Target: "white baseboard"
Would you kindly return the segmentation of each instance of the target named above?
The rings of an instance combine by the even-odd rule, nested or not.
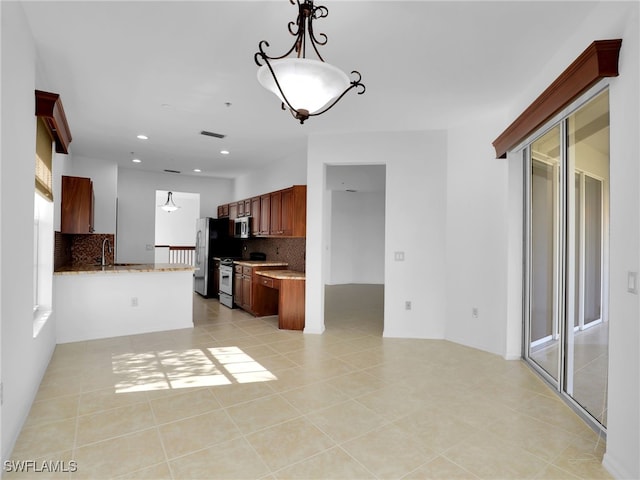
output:
[[[634,475],[624,469],[609,453],[605,453],[603,459],[602,464],[605,469],[616,479],[621,480],[629,480],[638,478],[637,474]]]
[[[503,356],[504,359],[508,361],[518,360],[522,359],[522,356],[519,354],[507,354]]]

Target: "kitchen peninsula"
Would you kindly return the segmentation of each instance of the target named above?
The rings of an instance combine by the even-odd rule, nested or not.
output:
[[[289,270],[261,270],[256,272],[257,278],[258,289],[266,289],[278,291],[278,327],[281,329],[296,330],[303,330],[305,325],[305,273]]]
[[[104,266],[85,265],[61,267],[54,272],[55,292],[57,343],[64,343],[193,327],[193,266],[180,264],[117,264]]]

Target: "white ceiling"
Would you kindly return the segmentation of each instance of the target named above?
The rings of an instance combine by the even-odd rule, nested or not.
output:
[[[365,95],[348,94],[333,110],[302,125],[281,109],[277,98],[257,84],[254,57],[261,39],[270,42],[269,54],[282,54],[293,42],[286,23],[295,19],[298,10],[287,1],[118,1],[22,2],[37,44],[43,86],[61,95],[73,136],[72,155],[117,161],[122,167],[156,171],[173,168],[186,174],[234,177],[286,157],[305,154],[307,135],[317,133],[445,128],[482,110],[501,108],[545,65],[546,59],[595,6],[593,2],[369,1],[315,0],[329,9],[329,16],[314,23],[315,31],[327,33],[328,42],[321,52],[325,60],[347,71],[358,70],[367,89]],[[199,135],[201,129],[227,134],[224,140]],[[146,142],[135,138],[140,132],[150,136]],[[133,155],[144,160],[140,165],[131,164]],[[228,156],[220,155],[221,148],[231,152]]]

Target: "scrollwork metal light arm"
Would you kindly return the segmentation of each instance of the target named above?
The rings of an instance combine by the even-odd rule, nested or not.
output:
[[[312,0],[289,0],[291,4],[299,6],[297,20],[288,24],[289,33],[296,38],[290,49],[280,56],[269,56],[264,49],[270,46],[266,40],[259,41],[259,50],[253,57],[259,67],[258,78],[261,84],[279,97],[282,102],[282,109],[289,109],[293,116],[303,124],[309,117],[321,115],[332,108],[346,93],[355,88],[360,95],[366,91],[365,85],[361,83],[361,74],[355,70],[350,73],[356,78],[350,80],[346,75],[335,67],[325,62],[318,50],[318,46],[326,45],[328,38],[324,33],[315,34],[312,20],[327,17],[328,9],[323,6],[315,6]],[[291,85],[297,90],[305,90],[306,79],[314,83],[313,75],[317,73],[316,83],[326,80],[327,86],[323,89],[324,97],[317,98],[314,106],[295,104],[303,101],[302,96],[306,93],[291,92]],[[306,59],[308,44],[313,49],[318,60]],[[282,85],[283,80],[278,78],[276,70],[290,82],[289,89]],[[295,50],[295,58],[288,58]]]

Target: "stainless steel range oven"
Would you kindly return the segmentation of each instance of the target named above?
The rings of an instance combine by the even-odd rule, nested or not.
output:
[[[233,259],[221,259],[220,264],[219,299],[220,303],[230,308],[234,308],[233,299]]]

